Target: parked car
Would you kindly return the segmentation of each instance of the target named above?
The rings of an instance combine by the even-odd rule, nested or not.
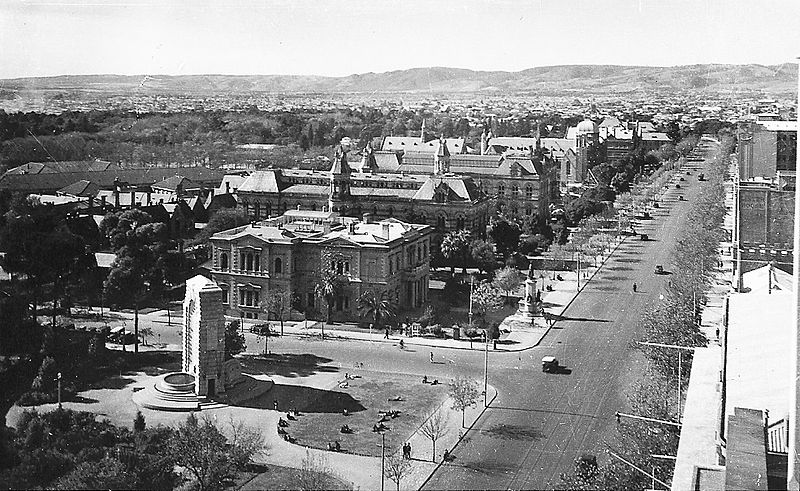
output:
[[[662,265],[656,265],[654,270],[654,274],[658,274],[659,275],[664,274],[664,270]]]

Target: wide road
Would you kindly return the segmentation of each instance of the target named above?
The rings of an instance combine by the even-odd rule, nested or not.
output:
[[[571,472],[575,458],[582,453],[601,454],[603,437],[612,432],[615,424],[614,412],[627,406],[624,391],[632,379],[632,366],[637,358],[630,344],[640,329],[639,320],[643,311],[658,301],[668,277],[653,275],[655,265],[661,264],[668,269],[676,236],[685,220],[689,205],[698,191],[697,168],[690,168],[692,175],[686,176],[680,190],[671,189],[651,221],[643,222],[636,228],[638,232],[647,233],[652,240],[644,242],[631,237],[617,250],[566,311],[563,319],[546,336],[538,347],[519,355],[495,355],[492,362],[491,382],[499,391],[498,397],[462,443],[455,449],[453,462],[440,468],[427,485],[426,489],[540,489],[557,487],[561,473]],[[567,374],[543,374],[537,359],[552,353],[568,367]],[[638,286],[638,293],[631,292],[634,281]],[[678,194],[685,196],[686,201],[677,201]]]

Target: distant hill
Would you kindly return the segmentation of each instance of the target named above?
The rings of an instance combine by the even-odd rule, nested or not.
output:
[[[0,81],[0,91],[5,93],[52,90],[109,93],[183,93],[206,94],[243,93],[373,93],[406,92],[500,92],[519,93],[532,92],[587,91],[595,93],[621,93],[664,89],[684,91],[702,90],[783,93],[797,91],[797,67],[794,63],[770,66],[752,64],[747,65],[703,64],[667,67],[588,65],[573,65],[538,67],[517,72],[487,71],[440,67],[418,68],[380,73],[367,73],[338,77],[275,75],[200,75],[166,76],[79,75],[10,79]]]

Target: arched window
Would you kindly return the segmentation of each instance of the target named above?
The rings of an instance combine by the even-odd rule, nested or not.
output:
[[[282,262],[281,258],[276,258],[274,262],[274,271],[277,275],[278,274],[282,273]]]
[[[254,266],[253,262],[254,258],[252,253],[247,253],[245,257],[246,261],[245,265],[246,263],[245,269],[249,271],[253,270],[253,266]]]
[[[220,269],[223,270],[227,270],[228,268],[228,261],[229,263],[228,254],[226,253],[221,253],[220,256]]]
[[[531,184],[527,184],[525,188],[525,195],[526,199],[533,199],[533,188]]]
[[[457,219],[456,229],[461,230],[465,228],[465,218],[461,216],[460,215]]]
[[[498,196],[504,196],[505,192],[505,187],[504,183],[500,183],[498,186]]]
[[[389,217],[393,217],[393,207],[390,206],[387,211]]]
[[[513,198],[517,198],[519,194],[519,189],[518,185],[514,184],[512,188],[512,196]]]
[[[311,208],[312,211],[316,211],[317,210],[317,206],[316,203],[312,203]]]
[[[270,202],[266,202],[264,205],[264,213],[265,217],[269,217],[271,214],[271,206]]]
[[[226,305],[229,304],[229,289],[227,285],[220,285],[220,287],[222,291],[222,303]]]
[[[437,228],[443,231],[446,230],[446,218],[444,215],[440,215],[437,219]]]

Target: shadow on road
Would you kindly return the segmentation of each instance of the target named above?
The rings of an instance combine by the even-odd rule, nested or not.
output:
[[[247,355],[240,358],[243,373],[255,374],[278,375],[288,377],[303,377],[315,374],[321,372],[336,372],[340,370],[337,366],[325,365],[333,359],[318,356],[309,353],[301,354],[273,354],[265,355]]]
[[[543,433],[539,430],[533,427],[508,424],[497,424],[489,428],[477,430],[479,433],[493,437],[510,440],[523,441],[534,441],[543,438]]]

